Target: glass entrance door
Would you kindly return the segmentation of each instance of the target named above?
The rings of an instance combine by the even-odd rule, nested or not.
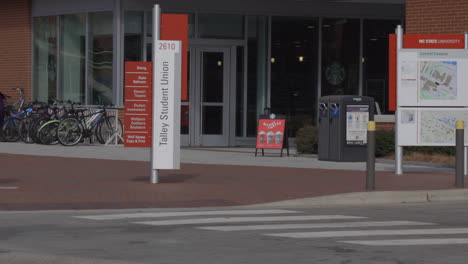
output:
[[[229,146],[229,129],[231,120],[229,108],[230,106],[230,89],[231,61],[230,57],[231,53],[231,48],[227,47],[190,47],[190,94],[194,96],[190,98],[190,146]]]

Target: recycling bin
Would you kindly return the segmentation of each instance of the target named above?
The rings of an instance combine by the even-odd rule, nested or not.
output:
[[[319,160],[343,162],[362,162],[367,160],[367,123],[374,120],[374,98],[363,96],[341,95],[336,96],[325,96],[319,99],[319,120],[318,155]]]

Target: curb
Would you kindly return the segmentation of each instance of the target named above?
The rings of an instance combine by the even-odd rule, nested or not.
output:
[[[361,192],[348,193],[344,194],[329,195],[317,197],[297,199],[251,205],[246,206],[248,207],[283,207],[281,206],[293,207],[324,206],[373,205],[411,203],[447,202],[450,201],[468,201],[468,189],[455,189],[453,190],[432,190],[410,191],[383,191]]]

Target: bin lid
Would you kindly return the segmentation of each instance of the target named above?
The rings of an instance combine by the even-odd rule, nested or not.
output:
[[[357,104],[362,103],[369,104],[373,104],[374,100],[374,98],[366,96],[348,95],[336,95],[334,96],[330,96],[329,101],[331,103],[350,103]]]

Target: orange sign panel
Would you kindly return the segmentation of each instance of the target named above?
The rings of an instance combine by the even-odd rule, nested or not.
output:
[[[161,40],[178,40],[182,41],[182,56],[181,97],[181,101],[188,101],[188,15],[184,14],[161,14],[161,23],[160,34]]]

